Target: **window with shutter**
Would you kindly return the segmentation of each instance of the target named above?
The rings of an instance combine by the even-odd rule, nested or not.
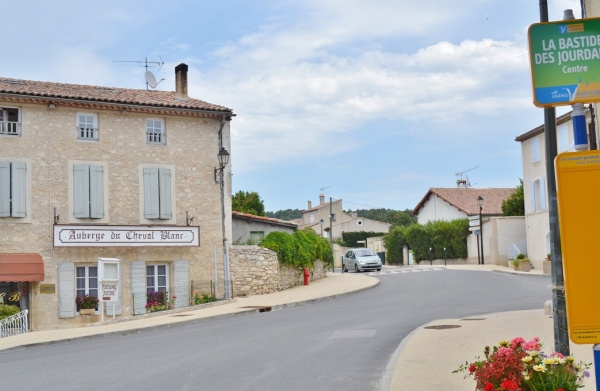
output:
[[[81,113],[77,113],[77,139],[81,140],[94,141],[99,141],[99,132],[97,114]]]
[[[85,218],[100,219],[104,217],[104,176],[104,167],[99,165],[93,165],[75,164],[73,167],[73,214],[75,218]]]
[[[0,217],[27,217],[26,207],[27,203],[27,196],[26,192],[27,186],[27,167],[26,163],[18,162],[8,162],[4,161],[0,163]]]
[[[172,195],[171,197],[172,185],[171,170],[166,168],[143,168],[144,204],[144,219],[156,219],[169,220],[173,218],[172,209]]]
[[[13,136],[21,136],[20,108],[0,107],[0,135]]]

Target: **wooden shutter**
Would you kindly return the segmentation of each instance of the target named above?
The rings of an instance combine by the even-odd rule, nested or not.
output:
[[[132,309],[133,315],[145,314],[146,296],[146,267],[144,261],[135,261],[131,263],[131,291],[133,299],[132,305]]]
[[[12,217],[27,217],[26,208],[26,195],[27,173],[27,168],[25,163],[19,162],[14,162],[12,165]]]
[[[159,176],[160,174],[159,182],[160,192],[159,196],[160,212],[160,219],[167,219],[167,220],[172,218],[171,201],[171,169],[159,169]]]
[[[75,218],[90,218],[90,193],[89,189],[90,175],[89,173],[90,169],[88,165],[74,165],[73,168],[73,210]]]
[[[0,162],[0,217],[10,217],[10,194],[11,196],[10,187],[10,162]]]
[[[103,166],[92,165],[89,172],[90,190],[89,196],[90,200],[90,218],[104,218],[104,206],[103,183],[103,178],[104,170]]]
[[[189,275],[189,261],[174,261],[174,287],[173,292],[177,297],[175,300],[175,308],[179,308],[186,307],[190,305],[190,298]]]
[[[58,304],[59,318],[67,318],[74,317],[76,309],[75,298],[75,267],[73,263],[58,263]]]
[[[144,194],[144,219],[156,219],[160,218],[159,207],[159,189],[158,168],[143,168]]]

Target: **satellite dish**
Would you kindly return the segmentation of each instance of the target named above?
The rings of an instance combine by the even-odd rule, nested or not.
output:
[[[148,85],[152,88],[156,88],[156,87],[158,83],[155,77],[152,72],[148,71],[146,71],[145,74],[145,78]]]

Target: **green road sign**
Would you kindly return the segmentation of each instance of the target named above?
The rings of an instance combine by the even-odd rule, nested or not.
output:
[[[548,107],[600,101],[600,18],[589,18],[547,23],[538,23],[530,26],[528,33],[534,104],[539,107]]]

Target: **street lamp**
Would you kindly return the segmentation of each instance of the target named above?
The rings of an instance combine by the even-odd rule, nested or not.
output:
[[[225,295],[225,299],[231,299],[231,283],[229,263],[227,239],[225,233],[225,208],[224,185],[224,168],[229,162],[230,153],[222,146],[217,156],[219,164],[219,169],[215,168],[215,181],[217,181],[217,175],[220,186],[222,228],[223,252],[224,271]]]
[[[432,265],[432,256],[433,256],[432,252],[432,248],[430,246],[429,251],[430,265]]]
[[[477,199],[477,203],[479,206],[479,228],[480,232],[479,233],[481,246],[480,244],[481,251],[481,263],[483,266],[484,262],[483,237],[482,214],[482,207],[484,199],[480,196],[479,195]]]
[[[323,230],[324,220],[322,219],[320,219],[320,223],[319,221],[321,232],[321,238],[323,238]]]

